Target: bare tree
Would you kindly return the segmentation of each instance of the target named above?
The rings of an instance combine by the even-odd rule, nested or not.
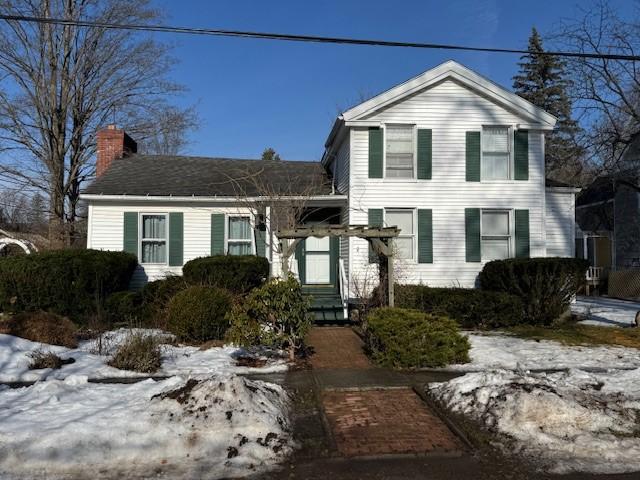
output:
[[[586,127],[580,141],[586,149],[593,174],[616,171],[622,168],[640,167],[640,165],[622,165],[621,161],[627,148],[640,132],[640,64],[636,61],[601,58],[568,58],[567,70],[571,77],[571,96],[581,121]],[[638,55],[640,51],[640,24],[638,19],[622,19],[605,1],[599,1],[583,12],[583,17],[575,22],[564,22],[552,38],[559,45],[572,51],[589,53]]]
[[[78,215],[78,201],[83,182],[94,175],[95,131],[106,123],[118,123],[129,128],[129,118],[153,118],[153,113],[169,107],[166,101],[170,95],[181,91],[181,87],[168,81],[166,75],[173,63],[167,46],[128,30],[12,21],[5,21],[0,26],[0,141],[4,151],[13,153],[0,162],[0,173],[4,182],[44,194],[49,200],[49,238],[54,248],[70,244],[74,234],[74,225]],[[121,24],[141,24],[153,22],[159,18],[159,13],[151,7],[149,0],[0,0],[0,9],[4,14]]]

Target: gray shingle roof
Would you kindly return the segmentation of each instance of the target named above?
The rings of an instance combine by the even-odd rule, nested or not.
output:
[[[331,182],[320,162],[286,161],[275,161],[179,156],[164,156],[134,155],[129,157],[115,160],[104,174],[93,182],[85,191],[86,194],[153,196],[238,196],[331,194]]]

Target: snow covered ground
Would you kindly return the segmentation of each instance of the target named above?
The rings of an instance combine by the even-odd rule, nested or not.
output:
[[[75,349],[42,344],[8,335],[0,335],[0,381],[40,380],[32,386],[14,389],[0,385],[0,478],[147,478],[151,476],[158,478],[218,478],[251,474],[272,466],[289,453],[292,448],[288,422],[288,396],[279,385],[245,379],[239,373],[283,371],[288,367],[284,360],[269,359],[263,368],[249,368],[236,365],[236,357],[248,353],[236,347],[223,347],[200,350],[195,347],[162,345],[162,369],[155,374],[170,376],[162,381],[147,380],[132,384],[98,384],[88,382],[89,378],[135,377],[139,374],[110,367],[106,363],[115,349],[131,333],[121,329],[103,337],[102,354],[97,354],[97,341],[84,341]],[[63,359],[73,357],[76,361],[57,370],[28,370],[29,353],[37,350],[52,351]],[[137,331],[147,334],[167,335],[157,331]]]
[[[222,374],[189,383],[185,377],[175,376],[163,381],[148,380],[133,384],[89,384],[84,376],[71,376],[63,380],[47,380],[25,388],[0,390],[0,477],[5,478],[203,478],[220,478],[255,473],[275,463],[291,451],[287,415],[287,395],[280,386],[259,381],[253,381],[231,374]],[[158,395],[170,391],[175,393],[164,397]],[[176,389],[187,386],[182,393]]]
[[[71,375],[84,375],[92,379],[119,377],[138,377],[147,375],[113,368],[106,364],[111,355],[132,330],[122,329],[103,335],[103,355],[98,355],[98,341],[92,340],[83,342],[75,349],[38,343],[10,335],[0,334],[0,382],[33,381],[44,379],[64,379]],[[168,375],[208,375],[231,369],[236,373],[248,373],[255,369],[235,366],[236,357],[243,354],[243,350],[235,347],[225,347],[202,350],[196,347],[167,345],[162,345],[162,369],[154,374],[159,376]],[[29,354],[37,350],[41,350],[55,353],[64,359],[72,358],[76,361],[56,370],[45,369],[37,370],[29,370],[30,359]],[[284,360],[271,360],[259,370],[263,373],[286,370],[287,366]],[[133,329],[133,331],[156,335],[168,335],[160,331]]]
[[[469,353],[471,362],[466,364],[454,365],[447,368],[451,370],[473,372],[494,369],[522,369],[529,370],[579,368],[588,369],[626,369],[640,367],[640,351],[636,349],[612,346],[567,346],[551,341],[539,341],[523,339],[500,333],[469,333],[468,337],[472,347]]]
[[[640,303],[604,297],[591,297],[579,296],[576,301],[571,307],[572,313],[586,317],[582,323],[590,325],[620,327],[625,327],[634,325],[635,315],[640,309]]]
[[[540,469],[560,473],[577,472],[611,473],[640,471],[640,438],[638,434],[638,419],[640,415],[640,369],[593,374],[578,370],[551,374],[534,374],[518,371],[495,370],[468,374],[445,383],[431,384],[428,388],[433,395],[452,411],[464,414],[482,423],[491,431],[501,434],[505,449],[529,456]]]

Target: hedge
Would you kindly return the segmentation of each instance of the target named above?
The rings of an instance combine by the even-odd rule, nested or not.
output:
[[[486,264],[479,276],[480,283],[483,289],[513,294],[521,298],[524,306],[525,322],[535,324],[548,325],[565,313],[568,309],[571,301],[585,281],[585,277],[589,264],[587,260],[570,258],[551,258],[514,259],[493,261]]]
[[[269,261],[263,257],[249,255],[243,256],[222,256],[216,256],[196,258],[186,263],[183,268],[183,274],[186,281],[191,284],[208,285],[226,289],[235,293],[245,293],[254,288],[260,286],[269,275]]]
[[[233,297],[229,292],[215,287],[205,286],[192,286],[177,293],[170,301],[168,307],[168,318],[167,329],[180,340],[192,342],[204,342],[210,340],[221,340],[229,326],[229,322],[226,317],[232,306]]]
[[[374,362],[385,367],[409,369],[428,367],[441,367],[453,363],[464,363],[469,361],[468,353],[470,346],[466,337],[460,334],[458,327],[455,321],[444,316],[420,312],[415,310],[388,307],[375,309],[368,314],[366,322],[366,340],[367,350]]]
[[[447,316],[456,321],[462,328],[475,329],[487,329],[512,326],[522,324],[524,311],[523,304],[519,297],[507,293],[486,291],[475,289],[453,288],[433,288],[422,285],[395,285],[395,305],[399,307],[418,310],[427,313]]]
[[[11,312],[44,310],[78,319],[98,312],[104,301],[111,293],[127,289],[132,275],[137,263],[136,257],[128,253],[92,250],[58,250],[0,259],[0,309]]]

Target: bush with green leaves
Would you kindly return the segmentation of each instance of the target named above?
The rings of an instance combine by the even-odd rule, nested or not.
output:
[[[551,258],[512,259],[492,261],[485,265],[479,276],[480,283],[483,289],[488,290],[508,293],[520,297],[524,306],[524,322],[531,324],[549,325],[568,311],[572,299],[577,293],[580,287],[584,285],[586,272],[589,265],[588,261],[582,259],[549,257]]]
[[[168,314],[168,306],[171,299],[179,292],[184,290],[190,286],[182,276],[171,275],[164,278],[147,283],[141,291],[143,310],[143,315],[145,319],[145,323],[158,328],[165,328]]]
[[[111,293],[127,289],[132,275],[137,263],[136,257],[129,253],[78,249],[68,250],[48,251],[35,254],[0,258],[0,309],[9,312],[44,310],[78,319],[83,319],[100,311],[104,301]]]
[[[245,293],[261,285],[269,275],[269,263],[266,258],[252,255],[240,256],[216,256],[196,258],[186,263],[183,268],[183,274],[186,281],[191,284],[213,286],[226,289],[235,293]]]
[[[304,296],[299,282],[291,276],[286,279],[275,279],[251,291],[241,302],[236,304],[229,315],[231,326],[226,336],[227,341],[244,346],[259,345],[264,345],[289,351],[290,359],[302,347],[304,338],[311,326],[311,317],[309,313],[310,300]]]
[[[198,343],[213,340],[221,340],[230,325],[226,316],[232,307],[233,297],[227,290],[214,287],[197,285],[189,287],[179,292],[169,301],[168,308],[167,329],[176,336],[179,340]]]
[[[456,322],[446,316],[431,314],[409,309],[384,307],[372,310],[367,316],[365,328],[366,347],[369,354],[374,362],[383,367],[410,369],[429,367],[440,367],[455,363],[464,363],[469,361],[468,353],[470,346],[468,339],[460,333]]]
[[[513,326],[523,323],[523,304],[519,297],[507,293],[487,291],[476,289],[450,288],[433,288],[422,285],[395,285],[395,305],[399,307],[418,310],[427,313],[447,316],[457,322],[462,328],[475,329],[488,329]]]
[[[147,315],[147,307],[144,303],[142,293],[138,291],[121,291],[114,293],[107,298],[104,309],[106,319],[109,324],[119,323],[140,324],[146,323]]]

